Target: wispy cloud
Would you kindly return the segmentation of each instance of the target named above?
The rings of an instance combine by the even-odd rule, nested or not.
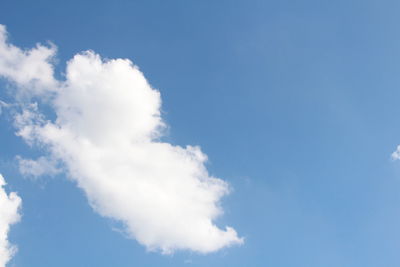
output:
[[[45,157],[39,157],[39,158],[35,160],[29,159],[25,159],[19,156],[16,157],[16,158],[19,164],[19,169],[22,175],[29,177],[31,177],[36,178],[43,175],[50,175],[52,176],[57,174],[61,172],[61,171],[62,170],[57,167],[57,162],[51,159],[49,159]]]

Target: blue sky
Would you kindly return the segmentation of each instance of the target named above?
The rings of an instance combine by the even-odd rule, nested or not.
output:
[[[206,254],[180,250],[168,255],[149,251],[135,240],[120,232],[120,221],[101,217],[89,204],[83,190],[76,186],[77,181],[66,177],[65,173],[33,179],[21,175],[16,157],[36,158],[47,153],[37,147],[30,148],[15,132],[12,116],[3,110],[0,120],[0,170],[7,182],[7,192],[16,191],[22,200],[21,220],[10,229],[9,240],[19,248],[8,266],[24,267],[39,266],[248,266],[381,266],[394,267],[400,265],[400,164],[389,157],[400,142],[399,105],[400,89],[400,58],[399,3],[394,1],[125,1],[16,1],[0,2],[0,24],[6,25],[10,44],[29,50],[38,43],[53,42],[57,47],[55,76],[64,80],[66,62],[79,52],[90,49],[107,59],[128,58],[138,66],[152,87],[160,91],[162,102],[161,114],[168,127],[164,141],[178,146],[198,145],[209,158],[206,166],[210,174],[228,182],[232,189],[230,194],[222,198],[223,215],[214,220],[218,227],[232,226],[245,243]],[[7,82],[2,80],[0,91],[0,100],[9,103],[14,101]],[[55,116],[51,110],[44,110],[47,117]]]

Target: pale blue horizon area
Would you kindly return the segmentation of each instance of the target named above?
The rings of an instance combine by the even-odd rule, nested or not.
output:
[[[41,152],[31,148],[15,135],[10,119],[3,114],[0,118],[0,171],[8,182],[7,190],[17,191],[23,200],[22,221],[11,228],[10,241],[18,246],[18,252],[8,266],[23,267],[104,267],[163,266],[338,267],[400,267],[400,164],[389,157],[400,142],[400,15],[400,2],[387,0],[376,1],[293,1],[189,1],[121,1],[51,1],[5,0],[0,3],[0,24],[6,24],[11,43],[28,49],[38,43],[52,42],[58,46],[57,76],[62,77],[66,61],[76,53],[90,49],[106,58],[129,58],[139,67],[153,87],[161,91],[163,117],[170,127],[164,140],[179,145],[199,145],[209,158],[208,168],[210,173],[229,182],[233,190],[222,202],[225,213],[216,223],[220,226],[231,225],[245,240],[245,244],[204,255],[186,251],[167,256],[152,252],[117,231],[119,224],[101,217],[91,209],[82,191],[63,175],[32,180],[24,178],[18,171],[14,156],[37,157]],[[0,100],[7,101],[12,98],[5,92],[6,84],[2,81],[0,89]]]

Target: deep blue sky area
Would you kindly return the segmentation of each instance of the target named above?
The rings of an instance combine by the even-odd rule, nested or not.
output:
[[[106,58],[129,58],[139,67],[153,87],[161,91],[163,116],[169,126],[166,141],[179,145],[199,145],[209,158],[208,167],[210,173],[231,183],[232,193],[221,202],[225,212],[216,222],[219,226],[232,225],[245,240],[244,244],[205,255],[192,252],[177,252],[171,255],[149,252],[134,240],[128,239],[118,231],[118,223],[101,217],[91,209],[82,191],[63,175],[35,180],[24,178],[18,171],[14,156],[34,157],[41,154],[15,136],[9,116],[0,116],[0,171],[8,181],[8,190],[17,191],[23,200],[22,221],[11,228],[10,240],[20,248],[9,266],[22,267],[95,267],[171,266],[338,267],[400,267],[400,164],[389,157],[400,142],[400,2],[388,0],[341,0],[205,1],[187,0],[159,1],[107,1],[1,0],[0,5],[0,24],[6,25],[12,44],[26,48],[49,41],[57,45],[57,75],[63,79],[66,61],[81,51],[92,50]],[[0,100],[8,100],[7,84],[0,84]]]

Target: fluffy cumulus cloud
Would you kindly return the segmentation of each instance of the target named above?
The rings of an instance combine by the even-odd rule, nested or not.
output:
[[[4,77],[14,82],[18,83],[20,89],[17,93],[24,94],[29,90],[30,92],[41,93],[42,90],[49,90],[57,88],[57,82],[53,76],[53,67],[49,62],[56,52],[55,45],[50,45],[49,47],[38,45],[33,49],[26,51],[24,51],[14,46],[7,43],[7,34],[5,26],[0,25],[0,74]]]
[[[32,145],[36,145],[46,150],[47,156],[36,161],[30,160],[19,161],[24,171],[39,175],[48,170],[56,172],[55,165],[61,166],[85,193],[92,207],[103,216],[118,220],[123,223],[125,233],[151,250],[169,254],[177,250],[189,250],[205,253],[216,251],[224,247],[244,242],[231,227],[218,228],[215,224],[215,219],[221,214],[220,199],[230,191],[226,182],[209,174],[205,166],[208,157],[196,146],[182,147],[159,141],[165,126],[160,115],[161,100],[159,92],[151,87],[139,69],[127,59],[104,60],[92,51],[88,51],[75,55],[67,64],[64,81],[58,81],[54,78],[52,60],[56,50],[53,45],[46,47],[39,45],[27,52],[7,43],[6,33],[4,26],[0,32],[0,63],[0,74],[13,83],[15,88],[30,99],[41,99],[39,103],[21,104],[23,110],[15,116],[15,124],[18,130],[17,134]],[[55,119],[49,121],[40,111],[41,105],[49,105],[55,113]]]
[[[8,233],[11,225],[19,221],[20,217],[18,211],[21,204],[21,200],[19,196],[14,192],[7,194],[4,189],[5,181],[2,175],[0,173],[0,267],[5,267],[7,263],[11,258],[16,251],[16,247],[11,245],[8,240]]]

